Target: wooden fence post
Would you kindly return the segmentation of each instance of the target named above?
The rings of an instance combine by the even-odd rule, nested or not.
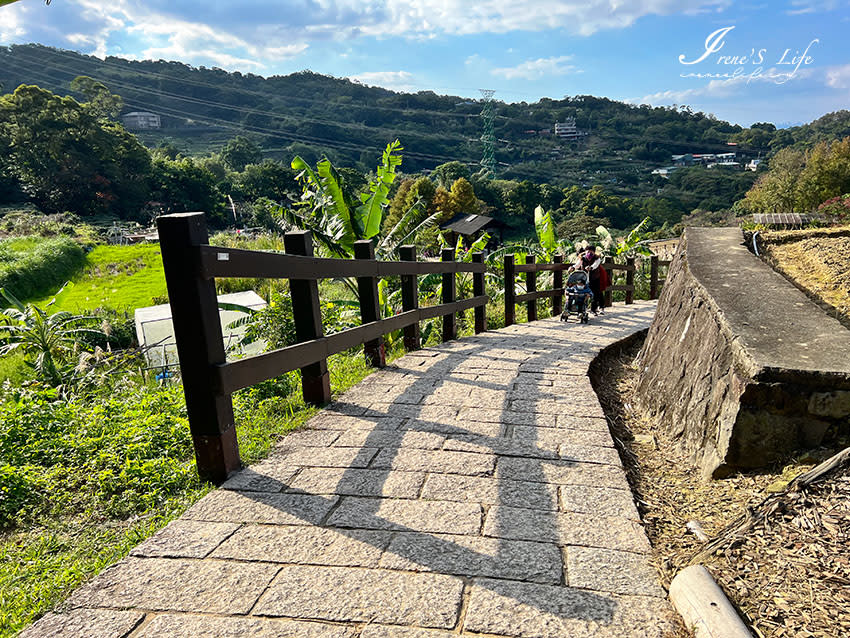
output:
[[[456,273],[442,273],[442,304],[451,303],[456,302]],[[443,315],[442,336],[443,343],[457,338],[457,330],[456,317],[454,312]],[[444,262],[455,262],[455,249],[451,247],[442,248],[441,259]]]
[[[476,334],[486,331],[487,322],[486,321],[486,306],[477,306],[474,310],[474,329]],[[485,295],[485,271],[478,273],[473,273],[473,296],[480,296]],[[478,264],[484,264],[484,256],[482,252],[477,252],[472,254],[472,262]]]
[[[556,293],[552,299],[552,317],[558,316],[562,313],[563,305],[563,293]],[[558,290],[563,288],[563,270],[555,270],[553,273],[553,289]],[[563,255],[558,254],[553,256],[553,263],[558,264],[563,264]]]
[[[402,303],[403,311],[415,310],[419,307],[418,290],[418,279],[417,275],[401,275],[401,281]],[[420,349],[420,326],[418,322],[404,328],[404,346],[407,351],[411,351]],[[399,253],[401,261],[408,261],[415,262],[417,259],[415,246],[411,245],[408,245],[399,247]]]
[[[607,256],[604,260],[603,265],[608,271],[610,277],[611,285],[615,284],[614,283],[614,271],[609,267],[614,264],[613,258]],[[604,302],[603,307],[611,307],[613,302],[612,291],[610,287],[603,293],[603,300]]]
[[[225,481],[228,474],[241,468],[231,397],[216,390],[212,382],[211,367],[226,362],[214,280],[202,278],[199,271],[199,256],[195,247],[209,242],[203,213],[194,212],[160,216],[157,221],[161,250],[188,415],[199,475],[204,479],[219,484]]]
[[[515,257],[512,253],[504,256],[504,287],[505,313],[505,327],[515,324]]]
[[[357,281],[361,314],[361,320],[363,324],[379,321],[382,317],[381,312],[377,277],[358,277]],[[385,347],[383,337],[378,338],[364,343],[364,355],[369,366],[381,368],[386,367]],[[354,259],[375,260],[375,252],[372,240],[359,240],[354,242]]]
[[[323,336],[323,331],[317,280],[311,279],[290,279],[290,289],[297,342],[302,342],[314,340]],[[302,368],[302,391],[305,403],[319,405],[329,402],[331,398],[329,373],[326,358]],[[313,257],[312,237],[310,231],[295,231],[284,234],[284,245],[287,254]]]
[[[537,292],[537,272],[526,272],[526,293]],[[528,322],[537,320],[537,299],[533,299],[527,302],[527,312]],[[526,259],[526,264],[533,265],[536,263],[536,257],[533,255],[528,255]]]
[[[650,258],[650,299],[654,300],[658,298],[659,259],[657,255],[652,255]]]
[[[626,291],[625,304],[634,304],[635,267],[635,257],[626,257],[626,264],[629,268],[626,272],[626,286],[631,288]]]

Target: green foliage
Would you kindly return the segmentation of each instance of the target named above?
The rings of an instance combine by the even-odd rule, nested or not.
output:
[[[82,268],[85,258],[84,251],[78,243],[69,238],[59,238],[43,239],[36,237],[21,238],[0,240],[0,287],[8,290],[21,299],[31,299],[46,295],[67,281]]]
[[[95,400],[61,400],[54,390],[35,389],[5,390],[0,403],[0,462],[6,470],[2,476],[21,502],[25,497],[27,507],[9,511],[3,525],[24,523],[52,510],[100,508],[107,516],[121,518],[151,509],[199,484],[192,462],[192,448],[181,387],[166,387],[148,391],[131,389]]]
[[[45,214],[29,209],[17,209],[6,212],[0,220],[0,230],[6,235],[12,237],[35,235],[42,237],[52,237],[61,236],[75,238],[83,244],[94,244],[100,239],[97,230],[92,226],[83,222],[79,217],[70,213]]]
[[[0,288],[0,294],[13,305],[0,314],[0,356],[15,352],[23,352],[33,366],[39,378],[55,387],[70,382],[77,362],[70,360],[79,353],[78,337],[84,333],[102,334],[101,332],[83,326],[92,324],[92,317],[75,316],[65,311],[51,313],[33,304],[24,305],[7,290]]]
[[[788,148],[780,150],[770,161],[768,172],[760,177],[751,190],[747,192],[744,204],[748,211],[755,213],[794,212],[809,213],[827,200],[850,192],[850,136],[830,143],[821,141],[808,153]]]
[[[204,211],[207,215],[207,223],[214,227],[224,225],[226,221],[225,214],[225,197],[219,189],[214,174],[200,162],[189,158],[171,160],[159,158],[154,160],[152,165],[150,197],[163,204],[167,213],[174,213],[196,211]]]
[[[354,197],[347,191],[343,178],[328,158],[318,162],[315,173],[299,155],[292,160],[292,168],[299,171],[298,180],[302,182],[303,193],[298,212],[282,210],[284,224],[311,230],[318,241],[334,254],[340,256],[353,256],[353,245],[356,240],[370,239],[379,234],[385,208],[388,203],[389,192],[396,176],[396,168],[401,164],[402,158],[398,153],[403,149],[397,139],[386,146],[375,176],[368,182],[368,188]]]
[[[159,244],[138,244],[130,246],[97,246],[86,255],[82,268],[72,280],[74,286],[66,288],[56,296],[55,308],[81,313],[100,308],[108,308],[122,312],[131,312],[137,308],[152,305],[155,299],[165,297],[167,293]],[[35,303],[47,303],[52,297],[45,297]]]
[[[221,157],[224,162],[231,170],[238,171],[243,171],[248,164],[259,164],[262,160],[262,153],[258,145],[251,139],[241,135],[237,135],[226,143],[221,152]]]
[[[15,178],[23,190],[40,209],[49,213],[73,212],[82,215],[115,214],[121,217],[131,217],[137,214],[148,194],[147,178],[150,171],[150,156],[138,140],[120,125],[103,118],[103,104],[81,103],[69,97],[61,97],[39,87],[22,85],[14,93],[0,97],[0,171]]]
[[[554,225],[550,212],[544,210],[542,206],[536,206],[534,213],[534,219],[539,245],[546,257],[548,262],[555,253],[558,248]]]

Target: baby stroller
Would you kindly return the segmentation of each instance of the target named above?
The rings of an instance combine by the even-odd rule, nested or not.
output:
[[[588,306],[593,297],[593,294],[589,286],[589,281],[588,274],[583,271],[575,271],[569,275],[566,283],[567,303],[566,307],[560,317],[561,321],[567,321],[571,313],[577,314],[580,323],[588,323],[589,319],[588,310]]]

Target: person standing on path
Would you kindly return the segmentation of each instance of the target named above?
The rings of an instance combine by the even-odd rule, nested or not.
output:
[[[575,267],[588,273],[590,287],[593,293],[591,311],[595,314],[601,313],[604,314],[604,304],[602,295],[604,291],[608,286],[610,282],[607,272],[602,265],[602,257],[596,254],[595,248],[591,246],[584,253],[580,253],[577,261]]]

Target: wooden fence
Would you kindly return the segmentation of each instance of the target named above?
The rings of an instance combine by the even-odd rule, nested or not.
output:
[[[231,395],[234,391],[300,368],[303,395],[306,402],[319,405],[331,400],[327,356],[362,345],[369,364],[379,367],[385,366],[383,335],[404,329],[404,346],[410,350],[420,348],[419,321],[442,316],[442,335],[444,342],[457,336],[456,312],[475,308],[475,333],[486,330],[486,303],[483,254],[474,253],[472,263],[455,262],[453,248],[444,249],[441,262],[416,262],[415,248],[409,245],[401,249],[402,262],[376,261],[371,241],[355,242],[355,259],[314,258],[311,233],[295,232],[285,234],[285,254],[209,246],[203,212],[160,216],[158,223],[161,249],[188,414],[199,474],[218,484],[241,466],[236,436]],[[288,278],[298,344],[231,362],[226,361],[215,288],[216,277]],[[362,325],[326,337],[323,332],[318,291],[318,279],[356,277],[359,292]],[[401,314],[385,318],[381,317],[378,295],[378,279],[391,276],[401,276],[403,307]],[[442,304],[419,308],[418,274],[442,273]],[[456,300],[456,274],[469,271],[473,276],[473,298]]]
[[[527,255],[525,264],[515,264],[515,257],[512,253],[504,256],[505,306],[505,327],[515,324],[515,309],[517,303],[526,303],[528,321],[538,320],[537,300],[552,297],[552,316],[557,316],[561,314],[565,290],[563,284],[563,271],[568,269],[572,266],[563,262],[563,256],[559,255],[554,256],[551,264],[537,263],[534,255]],[[553,271],[553,287],[549,290],[537,290],[537,272]],[[515,290],[516,273],[525,273],[526,293],[517,296]]]
[[[669,267],[671,260],[660,260],[656,254],[650,257],[650,299],[658,299],[661,287],[662,287],[666,280],[666,276],[660,279],[659,272],[660,267]]]
[[[414,246],[404,246],[399,249],[401,261],[377,261],[371,240],[354,242],[354,259],[314,258],[311,233],[303,231],[286,233],[284,240],[285,254],[210,246],[203,213],[182,213],[158,218],[159,238],[190,425],[199,473],[203,478],[218,483],[241,467],[231,398],[232,392],[297,369],[301,371],[302,392],[306,403],[321,405],[331,400],[328,356],[363,345],[368,364],[377,367],[385,366],[384,335],[403,329],[406,350],[420,349],[419,321],[441,317],[443,342],[457,338],[456,313],[474,308],[474,333],[486,331],[485,265],[482,252],[473,254],[472,263],[456,262],[453,248],[444,248],[439,262],[418,262]],[[230,362],[226,361],[214,279],[223,277],[288,279],[297,341],[295,345]],[[529,255],[525,264],[515,264],[514,254],[504,258],[505,292],[505,326],[514,324],[516,303],[526,303],[529,322],[538,319],[537,300],[552,297],[552,316],[561,314],[565,292],[562,274],[572,266],[556,255],[551,263],[538,263]],[[319,279],[356,277],[362,325],[325,336],[321,317],[318,284]],[[391,317],[382,317],[378,293],[378,279],[395,276],[401,278],[402,312]],[[442,295],[440,305],[419,307],[418,275],[442,274]],[[631,257],[624,266],[606,259],[606,269],[626,271],[626,284],[612,287],[626,292],[626,304],[633,304],[635,263]],[[473,273],[473,297],[457,300],[456,275],[465,272]],[[548,290],[538,290],[537,272],[553,271],[553,287]],[[655,295],[659,287],[658,265],[670,264],[653,258],[651,292]],[[525,273],[526,293],[517,295],[515,289],[516,273]],[[606,305],[611,305],[610,289],[605,294]]]

